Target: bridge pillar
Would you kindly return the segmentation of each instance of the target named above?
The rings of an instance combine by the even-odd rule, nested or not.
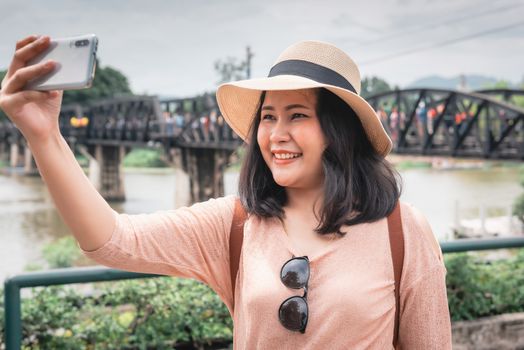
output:
[[[36,163],[30,149],[27,145],[23,145],[24,152],[24,156],[23,160],[24,164],[24,174],[27,175],[39,175],[39,172],[37,168]]]
[[[184,149],[182,154],[184,167],[190,179],[190,199],[191,203],[204,201],[210,198],[216,198],[224,195],[224,178],[223,174],[225,167],[232,152],[227,150],[213,149],[202,149],[195,148],[191,149]]]
[[[124,146],[120,146],[96,145],[94,151],[94,158],[98,164],[98,167],[90,165],[90,169],[94,169],[98,170],[98,179],[93,179],[93,176],[90,176],[95,186],[101,195],[108,201],[125,201],[124,175],[122,165],[122,161],[126,154],[126,150]]]
[[[11,143],[10,146],[10,158],[9,156],[10,162],[10,167],[14,168],[23,166],[24,164],[24,154],[21,154],[22,148],[17,142],[15,143]]]
[[[0,162],[6,162],[9,160],[8,147],[7,147],[8,145],[4,142],[3,141],[5,140],[0,139]]]

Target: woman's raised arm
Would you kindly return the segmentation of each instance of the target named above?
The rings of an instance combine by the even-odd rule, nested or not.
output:
[[[55,62],[45,62],[27,67],[27,62],[47,48],[51,42],[49,37],[30,36],[18,42],[14,56],[1,86],[0,95],[0,107],[23,134],[31,150],[40,173],[49,191],[62,218],[71,230],[81,246],[85,250],[94,250],[100,247],[110,239],[116,220],[116,213],[96,190],[84,173],[60,132],[58,120],[62,98],[62,91],[51,91],[47,92],[22,90],[26,83],[30,80],[50,72],[54,67]]]

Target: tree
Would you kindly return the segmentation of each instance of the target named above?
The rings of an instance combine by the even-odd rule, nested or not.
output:
[[[237,62],[237,58],[229,56],[223,61],[221,60],[216,60],[214,64],[215,71],[219,75],[220,79],[217,83],[219,84],[232,81],[244,79],[249,79],[251,74],[251,61],[254,55],[249,46],[246,46],[246,56],[244,60]]]
[[[518,84],[513,84],[507,80],[499,80],[494,83],[487,85],[483,88],[488,89],[519,89]],[[518,95],[513,95],[512,97],[508,102],[515,105],[520,107],[524,107],[524,96]],[[522,211],[521,215],[521,219],[524,220],[524,194],[520,200],[520,204]],[[521,87],[524,88],[524,79]],[[502,98],[500,95],[499,97],[501,100]]]
[[[494,89],[510,89],[512,88],[512,84],[509,81],[505,80],[499,80],[493,84],[489,85],[489,88]]]
[[[370,78],[366,77],[362,80],[361,87],[361,93],[362,97],[366,98],[373,95],[381,93],[390,91],[392,90],[389,84],[384,80],[375,76]]]
[[[88,89],[76,90],[69,90],[64,92],[63,104],[76,103],[84,104],[102,98],[108,98],[124,94],[132,94],[127,77],[119,71],[111,67],[101,67],[97,59],[97,65],[96,72],[92,87]]]
[[[246,75],[247,61],[245,60],[238,62],[237,58],[232,57],[228,56],[225,60],[216,60],[214,64],[215,71],[219,75],[219,79],[218,84],[238,80],[245,79]]]

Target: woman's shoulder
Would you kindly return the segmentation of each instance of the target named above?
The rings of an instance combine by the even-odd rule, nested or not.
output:
[[[416,207],[409,203],[401,202],[401,215],[404,233],[408,235],[406,238],[410,244],[419,244],[427,246],[436,252],[440,252],[440,246],[436,237],[425,215]]]

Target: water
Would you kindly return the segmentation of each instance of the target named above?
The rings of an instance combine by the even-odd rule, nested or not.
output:
[[[488,214],[500,214],[506,212],[518,195],[523,191],[519,184],[518,168],[492,168],[477,170],[448,170],[414,169],[401,172],[404,182],[403,201],[413,204],[425,214],[437,237],[442,240],[449,238],[450,226],[455,220],[455,210],[458,200],[461,218],[477,217],[481,205],[486,206]],[[69,234],[69,230],[63,223],[58,213],[54,208],[51,197],[39,177],[27,177],[16,175],[0,175],[0,241],[2,245],[2,254],[0,268],[0,279],[22,272],[27,264],[42,264],[41,249],[48,242]],[[127,200],[123,203],[110,203],[116,211],[132,214],[175,208],[187,203],[189,198],[187,177],[181,171],[170,169],[155,169],[153,170],[125,170],[125,179]],[[225,173],[225,194],[235,194],[238,173]]]
[[[402,200],[412,204],[422,211],[427,218],[436,236],[441,240],[451,239],[451,227],[456,220],[457,209],[458,205],[458,214],[461,219],[478,219],[483,206],[490,216],[501,216],[510,214],[513,202],[523,190],[519,183],[519,172],[517,168],[494,168],[482,170],[449,170],[415,169],[401,172],[404,182]]]

